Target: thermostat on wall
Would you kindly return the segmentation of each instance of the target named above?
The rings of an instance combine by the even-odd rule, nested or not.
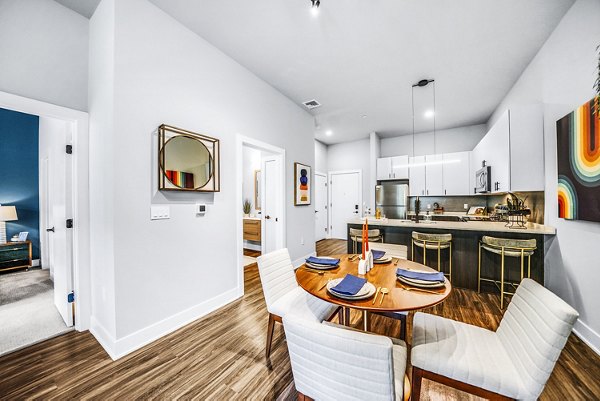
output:
[[[204,215],[206,212],[206,204],[196,204],[195,206],[196,214],[199,215]]]

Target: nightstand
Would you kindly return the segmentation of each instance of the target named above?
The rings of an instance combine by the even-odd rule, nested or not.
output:
[[[31,241],[24,241],[22,242],[9,242],[5,244],[0,244],[0,271],[3,271],[26,268],[27,269],[32,266],[32,250]]]

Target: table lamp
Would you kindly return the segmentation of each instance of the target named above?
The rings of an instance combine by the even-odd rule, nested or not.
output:
[[[8,221],[14,221],[18,220],[15,206],[0,206],[0,244],[4,244],[7,243],[6,231],[6,227],[5,222]]]

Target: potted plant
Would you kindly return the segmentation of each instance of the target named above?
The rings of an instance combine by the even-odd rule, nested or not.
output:
[[[243,207],[244,217],[249,217],[251,211],[252,205],[249,199],[245,199],[243,203]]]

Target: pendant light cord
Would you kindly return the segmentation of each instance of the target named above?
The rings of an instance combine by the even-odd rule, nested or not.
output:
[[[412,156],[414,159],[415,155],[415,118],[414,99],[414,84],[411,89],[412,91]]]
[[[436,137],[436,92],[435,88],[436,88],[435,80],[433,80],[433,113],[434,111],[433,118],[433,124],[434,144],[434,154],[436,154],[437,156]],[[413,120],[413,124],[414,126],[414,122]]]

